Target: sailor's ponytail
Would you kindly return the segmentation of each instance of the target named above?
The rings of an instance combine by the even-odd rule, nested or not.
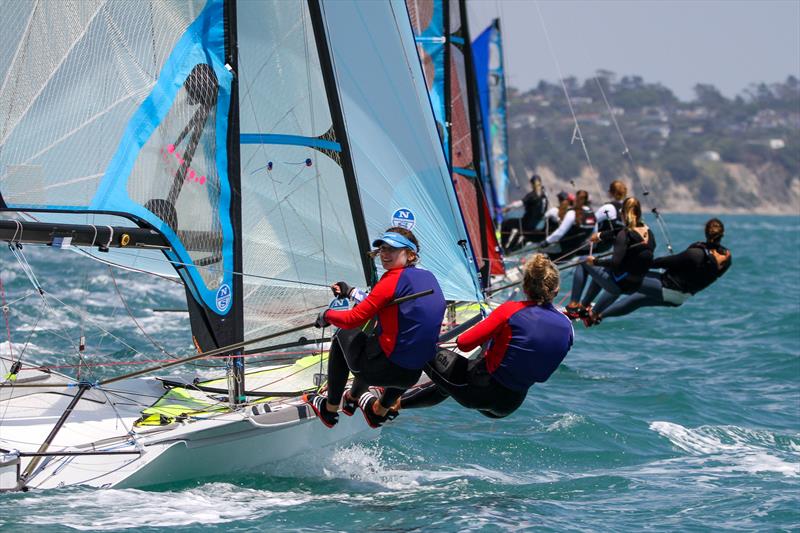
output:
[[[546,304],[551,303],[558,293],[560,285],[560,276],[558,270],[552,261],[544,254],[535,254],[526,261],[524,268],[523,289],[529,300],[539,304]]]

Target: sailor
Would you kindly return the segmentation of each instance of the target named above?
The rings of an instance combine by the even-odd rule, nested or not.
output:
[[[654,306],[676,307],[681,305],[686,299],[708,287],[728,271],[732,262],[731,252],[721,244],[724,233],[724,225],[718,218],[711,218],[705,225],[705,242],[695,242],[681,253],[657,258],[653,261],[652,267],[665,269],[663,273],[652,272],[647,274],[638,292],[615,302],[602,313],[605,318],[625,315],[641,307]]]
[[[546,381],[563,360],[573,343],[573,331],[570,321],[551,304],[559,289],[559,272],[553,263],[543,254],[536,254],[525,263],[523,285],[527,300],[506,302],[497,308],[485,319],[457,337],[456,344],[461,351],[468,352],[483,345],[481,357],[472,361],[452,352],[441,349],[435,362],[427,365],[425,371],[432,381],[426,385],[409,390],[402,397],[398,408],[419,408],[437,404],[451,396],[464,407],[478,410],[489,418],[503,418],[514,412],[523,402],[529,389],[534,383]]]
[[[371,244],[376,247],[372,255],[379,255],[383,267],[386,271],[365,298],[352,309],[340,311],[328,309],[319,314],[316,327],[325,327],[331,324],[340,328],[332,340],[328,362],[328,396],[312,394],[306,396],[306,400],[323,423],[330,428],[337,423],[339,406],[342,402],[349,373],[354,375],[353,383],[344,400],[342,411],[351,416],[359,405],[370,427],[378,427],[397,414],[388,410],[407,388],[415,384],[421,375],[423,366],[434,358],[446,305],[440,286],[432,273],[416,267],[420,251],[417,239],[410,230],[393,226]],[[357,291],[344,282],[338,282],[331,287],[335,295],[355,296]],[[432,294],[395,305],[391,302],[397,298],[429,290],[433,290]],[[360,328],[373,318],[377,318],[377,328],[368,335]],[[380,399],[376,398],[369,389],[370,385],[386,387]]]
[[[627,187],[621,180],[613,180],[610,185],[608,192],[611,197],[611,201],[603,205],[595,211],[595,215],[597,226],[597,232],[617,229],[618,230],[625,226],[621,219],[621,213],[623,201],[627,196]]]
[[[622,212],[626,227],[618,231],[609,231],[592,235],[591,240],[596,243],[613,239],[613,252],[610,258],[596,259],[591,255],[576,268],[573,277],[571,300],[564,312],[571,318],[582,318],[587,327],[599,323],[603,316],[602,312],[622,294],[633,294],[638,290],[653,261],[653,254],[656,244],[653,234],[643,221],[640,202],[636,198],[630,197],[624,201]],[[601,290],[605,290],[593,308],[591,303]],[[582,299],[581,295],[589,277],[591,282]]]
[[[557,195],[557,205],[550,208],[545,212],[545,237],[551,233],[551,229],[554,231],[560,224],[566,213],[574,204],[575,196],[564,191],[560,191]]]
[[[524,207],[524,215],[520,218],[509,218],[503,221],[501,228],[501,245],[505,251],[513,251],[524,245],[525,241],[534,241],[531,237],[543,219],[548,207],[548,203],[540,175],[535,174],[530,178],[531,190],[520,200],[507,204],[503,209],[503,214],[512,209]]]
[[[595,226],[595,215],[589,204],[590,204],[588,192],[584,190],[578,190],[575,196],[574,205],[565,212],[557,229],[546,238],[540,245],[544,247],[543,251],[551,256],[556,256],[577,252],[593,233]]]

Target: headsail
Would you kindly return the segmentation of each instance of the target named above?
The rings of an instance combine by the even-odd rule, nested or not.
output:
[[[339,89],[367,226],[372,236],[391,225],[411,225],[421,244],[421,266],[435,273],[447,299],[473,301],[479,298],[474,270],[466,249],[458,243],[466,239],[439,138],[405,5],[402,1],[379,2],[337,1],[328,0],[321,3],[333,57],[333,64]]]
[[[350,161],[345,138],[334,126],[336,114],[329,101],[329,87],[336,93],[332,78],[327,85],[321,61],[328,50],[317,50],[317,30],[323,46],[327,46],[322,27],[316,28],[308,3],[274,0],[263,2],[241,2],[238,7],[243,255],[244,281],[244,337],[248,339],[304,323],[330,299],[329,285],[339,279],[363,286],[368,282],[364,266],[367,238],[364,227],[359,228],[354,220],[361,217],[360,207],[351,205],[345,171]]]
[[[499,19],[495,19],[490,26],[473,41],[472,48],[482,114],[484,118],[483,129],[490,157],[491,181],[490,185],[495,195],[494,202],[496,207],[501,208],[506,205],[509,178],[508,163],[506,96],[505,76],[503,63],[502,38]]]

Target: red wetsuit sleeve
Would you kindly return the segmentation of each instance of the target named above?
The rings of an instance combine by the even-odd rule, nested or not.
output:
[[[396,284],[403,269],[395,269],[385,273],[363,301],[352,309],[344,311],[329,310],[325,312],[325,319],[330,323],[340,328],[349,329],[360,327],[373,317],[393,300]]]
[[[524,307],[523,302],[506,302],[491,313],[488,317],[459,336],[456,340],[458,348],[463,351],[470,351],[481,345],[493,337],[495,333],[505,325],[509,317],[515,312],[520,309],[520,304]]]

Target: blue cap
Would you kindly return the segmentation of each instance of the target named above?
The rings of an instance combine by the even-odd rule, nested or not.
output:
[[[372,242],[372,247],[378,247],[382,244],[386,244],[394,248],[408,248],[417,253],[417,247],[414,243],[404,236],[400,234],[392,232],[386,232],[378,239]]]

